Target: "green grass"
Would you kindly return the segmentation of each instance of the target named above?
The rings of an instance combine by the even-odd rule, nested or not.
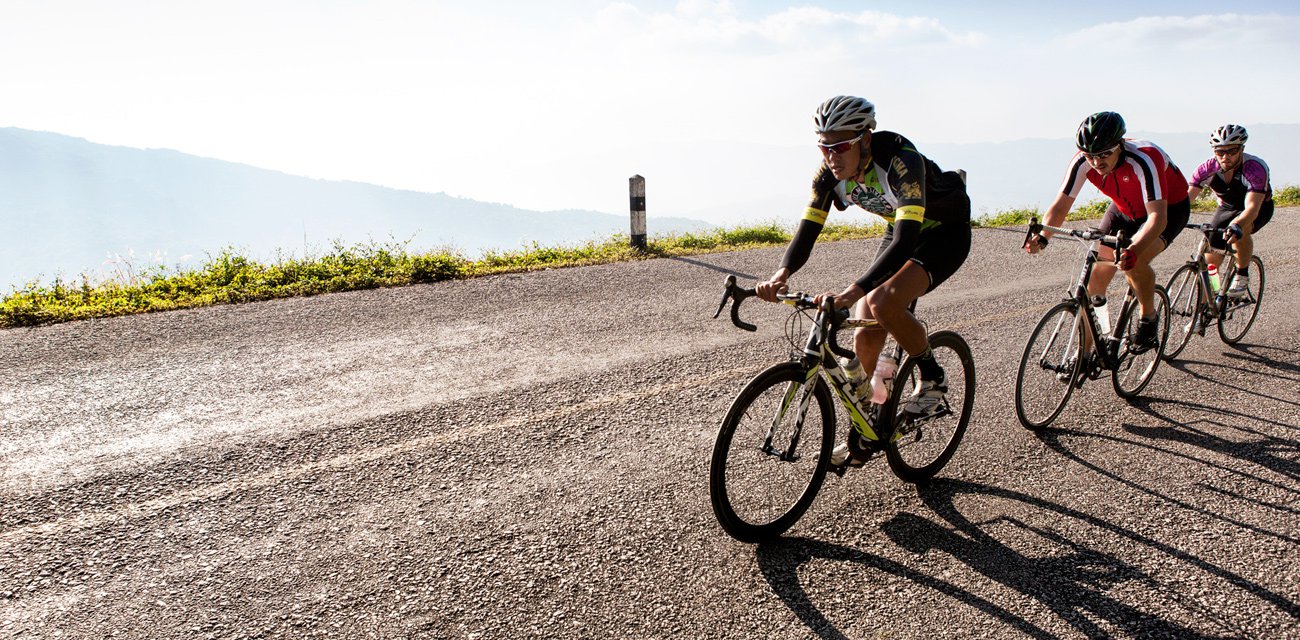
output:
[[[301,259],[282,259],[270,264],[259,263],[231,249],[224,250],[196,269],[151,268],[138,273],[128,268],[116,277],[92,283],[87,275],[68,282],[59,277],[49,284],[32,282],[0,299],[0,328],[33,326],[77,320],[366,289],[470,278],[487,275],[786,245],[790,241],[792,227],[772,222],[753,226],[717,229],[702,233],[684,233],[649,238],[645,252],[632,249],[626,234],[570,247],[546,247],[535,244],[514,251],[490,251],[473,261],[452,250],[412,254],[405,243],[343,245],[339,242],[322,255]],[[883,224],[830,224],[821,232],[820,241],[863,239],[883,235]],[[1040,213],[1032,209],[1016,209],[983,216],[971,223],[977,227],[1019,226]],[[1097,219],[1105,212],[1106,200],[1083,204],[1068,214],[1067,220]],[[1277,206],[1300,206],[1300,186],[1287,186],[1274,193]],[[1195,205],[1197,211],[1213,210],[1215,203],[1202,197]]]

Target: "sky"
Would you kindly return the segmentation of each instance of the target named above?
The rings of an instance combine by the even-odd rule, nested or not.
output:
[[[1069,3],[891,1],[887,2],[703,0],[659,1],[555,0],[540,2],[362,0],[146,1],[6,0],[0,26],[0,126],[55,132],[113,145],[169,149],[316,178],[356,181],[543,210],[626,211],[628,177],[645,175],[649,214],[690,214],[706,219],[718,203],[750,199],[758,211],[770,193],[805,192],[818,161],[810,115],[822,100],[837,94],[862,95],[877,104],[881,128],[897,131],[919,143],[970,143],[1070,137],[1080,120],[1096,110],[1119,110],[1133,129],[1176,132],[1207,131],[1223,123],[1300,123],[1300,3],[1263,0],[1247,4],[1188,0]],[[800,170],[771,167],[772,150],[785,151]]]

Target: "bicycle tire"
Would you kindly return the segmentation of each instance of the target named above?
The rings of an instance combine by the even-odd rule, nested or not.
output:
[[[1241,341],[1253,325],[1263,300],[1265,283],[1265,273],[1262,259],[1257,256],[1252,256],[1248,286],[1249,296],[1245,302],[1225,298],[1224,304],[1220,311],[1218,330],[1220,337],[1225,344],[1234,345]],[[1237,269],[1233,268],[1233,274],[1225,274],[1224,287],[1228,286]]]
[[[908,357],[896,374],[893,390],[880,414],[896,416],[884,448],[889,465],[894,474],[904,481],[918,483],[931,479],[952,459],[966,431],[973,408],[976,389],[975,367],[969,344],[958,334],[951,331],[938,331],[927,337],[936,361],[944,368],[948,389],[942,410],[933,416],[917,419],[901,410],[903,395],[920,383],[915,359]]]
[[[1014,400],[1017,416],[1022,426],[1034,431],[1042,430],[1052,423],[1063,411],[1075,388],[1083,361],[1082,338],[1083,327],[1078,324],[1079,305],[1066,300],[1049,309],[1039,321],[1026,343],[1019,366],[1015,388]],[[1033,410],[1045,399],[1046,415]],[[1041,380],[1040,384],[1031,383],[1031,378],[1035,381]]]
[[[719,428],[710,464],[710,494],[713,510],[722,528],[737,540],[754,543],[772,539],[790,529],[811,505],[825,478],[834,441],[835,415],[831,392],[820,374],[810,381],[803,365],[795,360],[774,365],[759,373],[742,388],[725,415]],[[798,443],[791,450],[796,454],[812,445],[817,448],[793,460],[784,460],[762,448],[775,422],[777,429],[771,446],[786,448],[809,382],[813,385]]]
[[[1153,295],[1153,300],[1156,306],[1158,343],[1156,347],[1140,353],[1133,351],[1130,336],[1136,332],[1141,316],[1140,303],[1134,298],[1129,299],[1122,310],[1119,319],[1119,326],[1124,329],[1120,334],[1121,343],[1118,348],[1117,362],[1111,372],[1113,386],[1117,394],[1124,399],[1135,399],[1150,383],[1164,358],[1162,354],[1163,346],[1168,338],[1170,327],[1169,300],[1163,286],[1156,285]]]
[[[1190,263],[1184,265],[1174,272],[1166,286],[1170,301],[1170,334],[1162,354],[1166,361],[1171,361],[1181,353],[1189,342],[1198,322],[1203,322],[1204,308],[1206,304],[1205,297],[1200,285],[1200,273],[1197,265]]]

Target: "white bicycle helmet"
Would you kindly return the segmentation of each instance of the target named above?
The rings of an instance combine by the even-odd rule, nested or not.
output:
[[[816,130],[819,134],[842,131],[851,131],[856,133],[874,129],[876,125],[874,104],[862,98],[851,96],[837,96],[824,101],[817,110],[814,119]]]
[[[1247,141],[1248,137],[1247,131],[1243,126],[1232,124],[1227,124],[1220,127],[1213,132],[1210,137],[1210,143],[1212,147],[1229,146],[1243,144]]]

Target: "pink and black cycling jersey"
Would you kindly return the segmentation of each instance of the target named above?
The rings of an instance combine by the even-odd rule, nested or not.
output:
[[[1251,193],[1264,193],[1264,203],[1272,202],[1272,196],[1269,169],[1266,163],[1258,157],[1244,153],[1241,162],[1231,178],[1225,178],[1217,159],[1211,158],[1199,166],[1193,174],[1191,182],[1192,186],[1203,189],[1208,187],[1216,194],[1222,207],[1238,211],[1244,211],[1246,194]]]
[[[1187,199],[1188,185],[1182,173],[1161,148],[1148,141],[1125,139],[1120,149],[1121,156],[1115,169],[1103,176],[1090,166],[1082,152],[1077,153],[1071,161],[1062,188],[1062,193],[1072,198],[1077,198],[1086,179],[1114,202],[1121,215],[1133,220],[1141,220],[1147,217],[1146,203],[1164,199],[1169,204],[1175,204]]]

